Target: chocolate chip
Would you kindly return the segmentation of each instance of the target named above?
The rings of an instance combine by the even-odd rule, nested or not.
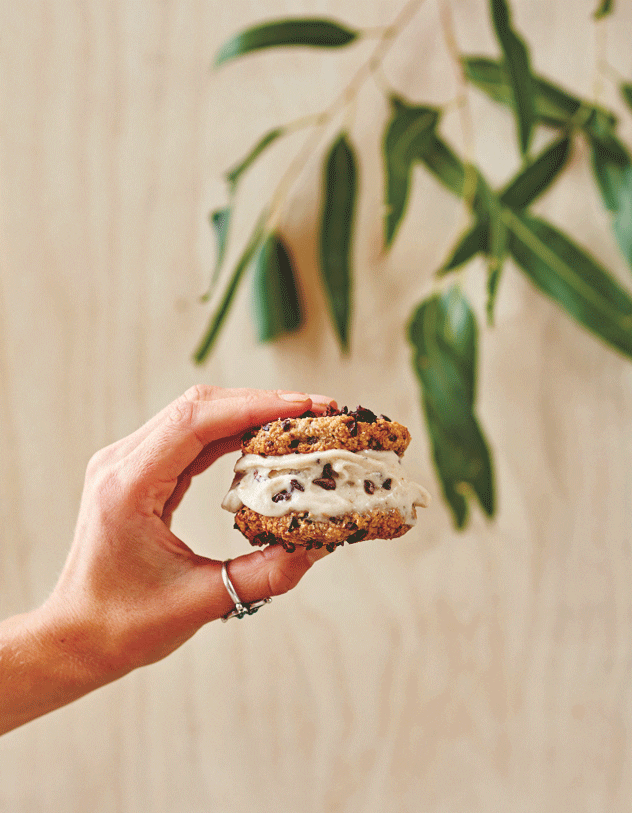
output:
[[[283,430],[284,431],[288,431],[292,428],[293,424],[293,422],[289,419],[284,419],[281,425]]]
[[[337,545],[336,542],[331,542],[333,543],[329,543],[326,545],[326,549],[330,552],[333,552],[335,549]]]
[[[286,501],[291,499],[291,493],[286,490],[282,490],[272,496],[272,500],[275,504],[281,501]]]
[[[320,475],[324,478],[333,478],[336,476],[334,472],[330,463],[326,463],[323,468],[322,475]]]
[[[392,480],[391,478],[387,478],[382,484],[382,488],[386,490],[390,490],[392,485]]]
[[[316,417],[316,413],[312,411],[308,410],[299,416],[301,418],[311,418]]]
[[[368,480],[364,480],[364,489],[366,493],[370,495],[374,494],[375,490],[375,485],[372,481]]]
[[[300,443],[300,439],[298,438],[294,438],[290,441],[289,445],[291,449],[296,449]]]
[[[377,417],[372,411],[362,407],[358,406],[355,411],[349,413],[355,416],[357,421],[371,424],[376,422]]]
[[[302,492],[304,492],[304,488],[302,484],[297,480],[293,478],[290,482],[291,489],[294,491],[295,490]]]
[[[381,419],[388,422],[392,422],[390,418],[387,416],[383,414],[382,414],[378,417]]]
[[[313,436],[309,436],[305,438],[305,443],[309,445],[313,445],[317,443],[319,439],[318,437]]]
[[[346,540],[348,544],[353,544],[358,542],[364,539],[368,534],[368,529],[364,528],[358,530],[354,533]]]
[[[282,542],[283,547],[286,551],[291,553],[295,551],[297,546],[293,543],[287,540],[283,539]]]
[[[350,530],[357,530],[358,527],[356,521],[352,520],[345,523],[345,529]]]
[[[277,538],[272,532],[264,531],[254,537],[252,541],[254,545],[273,545],[278,542]]]
[[[357,420],[353,417],[349,417],[345,422],[351,436],[356,438],[357,434]]]
[[[326,490],[336,490],[336,485],[335,480],[331,477],[322,477],[316,479],[312,481],[314,485],[316,485]]]
[[[288,528],[289,531],[293,531],[298,529],[300,526],[296,515],[293,515],[290,521]]]

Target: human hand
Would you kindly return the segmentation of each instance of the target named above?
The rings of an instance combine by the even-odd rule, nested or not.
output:
[[[57,586],[39,613],[50,644],[94,672],[94,679],[107,682],[140,666],[159,660],[177,648],[207,622],[222,617],[234,607],[221,578],[221,562],[198,555],[170,531],[171,518],[194,476],[206,470],[223,453],[239,449],[239,440],[245,429],[282,417],[294,417],[309,409],[322,413],[331,399],[293,393],[223,389],[199,386],[188,391],[133,434],[96,453],[88,466],[74,541]],[[281,594],[294,587],[315,560],[326,554],[325,550],[287,552],[279,545],[235,558],[230,565],[230,577],[243,603]]]

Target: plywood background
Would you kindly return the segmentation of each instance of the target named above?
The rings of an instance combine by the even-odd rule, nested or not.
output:
[[[246,622],[210,625],[173,656],[0,739],[0,810],[4,813],[236,813],[240,811],[490,813],[628,812],[632,795],[632,431],[632,366],[565,319],[510,266],[502,282],[495,327],[482,335],[480,417],[493,445],[498,469],[500,512],[491,525],[477,513],[465,534],[454,532],[432,471],[403,326],[464,220],[460,204],[419,171],[410,214],[390,255],[381,254],[380,130],[387,112],[380,90],[369,80],[348,123],[362,159],[362,195],[355,259],[359,281],[350,359],[339,358],[316,281],[314,217],[317,210],[318,153],[290,194],[281,224],[299,262],[310,317],[304,331],[269,348],[256,345],[244,288],[211,362],[197,369],[189,359],[209,315],[198,299],[208,283],[214,253],[206,213],[226,201],[221,176],[269,127],[327,107],[374,45],[369,41],[340,53],[267,52],[211,72],[212,56],[228,34],[255,20],[289,14],[328,15],[371,28],[391,22],[402,3],[383,0],[235,0],[111,0],[105,4],[80,0],[0,0],[0,251],[0,394],[1,484],[0,611],[4,616],[36,606],[52,587],[71,539],[86,461],[94,450],[128,433],[193,382],[307,389],[329,393],[350,406],[361,403],[408,423],[413,433],[408,466],[437,497],[417,528],[395,544],[372,542],[336,552],[313,570],[298,588]],[[627,138],[632,132],[611,81],[598,68],[602,55],[632,80],[632,7],[622,2],[599,33],[591,18],[597,0],[513,0],[516,23],[531,43],[535,68],[622,111]],[[459,90],[439,23],[438,0],[427,0],[384,64],[385,77],[409,97],[421,102],[448,103]],[[538,205],[629,282],[590,182],[586,148],[579,143],[563,181]],[[219,503],[230,479],[231,458],[202,477],[181,509],[174,530],[200,552],[226,559],[245,550]],[[472,91],[477,154],[493,181],[502,182],[517,166],[511,118]],[[272,151],[249,178],[239,201],[238,234],[251,225],[303,132]],[[463,52],[497,54],[484,0],[452,0],[456,33]],[[464,282],[483,313],[482,273],[473,265]],[[444,131],[458,145],[463,134],[454,104],[445,116]]]

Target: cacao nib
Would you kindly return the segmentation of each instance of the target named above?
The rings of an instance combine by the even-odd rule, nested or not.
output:
[[[331,477],[322,477],[316,479],[312,481],[314,485],[316,485],[326,490],[336,490],[336,485],[335,480]]]
[[[273,533],[266,531],[256,535],[253,539],[253,544],[258,545],[273,545],[278,542],[277,538]]]
[[[358,530],[354,533],[346,540],[348,544],[353,544],[358,542],[364,539],[368,534],[368,529],[364,528]]]
[[[355,416],[357,421],[371,424],[376,422],[377,417],[372,411],[362,407],[358,406],[355,411],[349,413]]]
[[[272,501],[276,503],[282,501],[286,501],[291,499],[291,493],[286,490],[282,490],[272,496]]]
[[[392,479],[391,478],[387,478],[382,484],[382,488],[386,490],[391,490],[392,483]]]
[[[357,434],[357,420],[353,417],[349,417],[345,422],[351,436],[356,438]]]
[[[290,482],[291,489],[294,491],[295,490],[302,492],[304,492],[304,488],[302,484],[297,480],[293,478]]]
[[[374,494],[375,490],[375,485],[372,481],[368,480],[364,480],[364,489],[366,493],[370,495]]]
[[[330,463],[326,463],[323,468],[322,475],[320,475],[324,478],[335,478],[336,476],[334,472]]]

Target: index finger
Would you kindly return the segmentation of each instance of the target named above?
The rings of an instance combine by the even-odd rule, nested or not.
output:
[[[311,407],[311,398],[307,394],[256,390],[237,390],[231,397],[213,398],[207,399],[196,390],[175,401],[149,433],[127,457],[135,482],[141,485],[172,483],[198,456],[207,445],[219,440],[243,433],[248,428],[283,417],[295,417]]]

